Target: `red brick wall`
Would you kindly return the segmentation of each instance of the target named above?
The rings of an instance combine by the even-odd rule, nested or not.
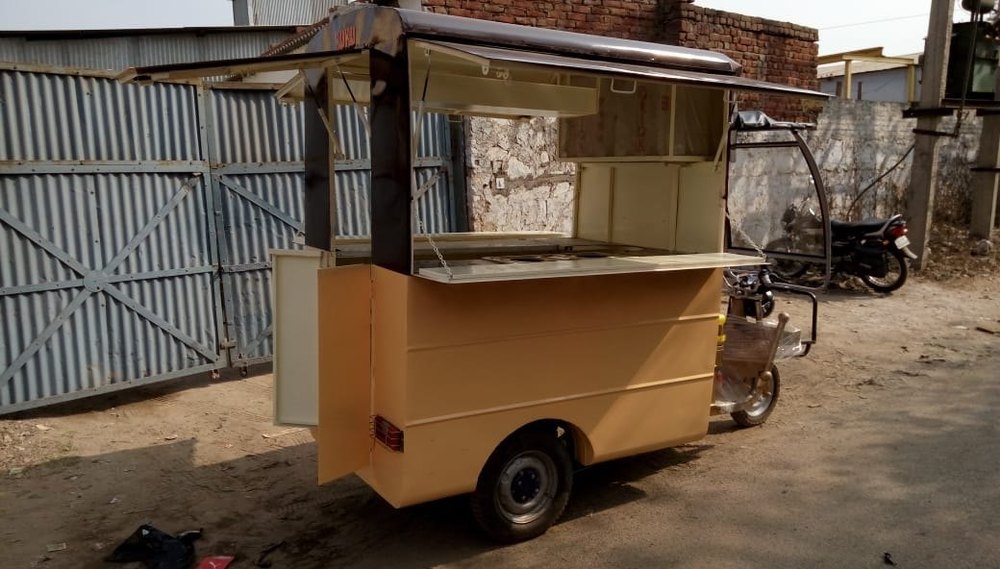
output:
[[[728,55],[744,66],[743,76],[808,88],[816,88],[817,30],[803,26],[704,8],[685,0],[554,0],[546,2],[527,0],[422,0],[426,10],[454,15],[648,41],[719,51]],[[762,108],[777,118],[792,120],[816,117],[815,113],[795,99],[767,98],[744,95],[741,99],[741,108]]]
[[[483,1],[461,0],[423,0],[424,7],[430,11],[488,20],[632,39],[653,40],[658,34],[658,0],[554,0],[546,2],[538,2],[530,0],[497,0]]]
[[[671,44],[704,49],[725,53],[743,66],[743,77],[814,89],[818,88],[816,69],[818,33],[815,29],[788,23],[699,7],[686,0],[663,0],[660,4],[660,41]],[[742,95],[740,102],[741,109],[761,108],[776,118],[791,120],[815,118],[815,106],[791,98]]]

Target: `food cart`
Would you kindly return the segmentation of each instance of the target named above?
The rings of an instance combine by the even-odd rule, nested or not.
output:
[[[732,92],[741,90],[800,97],[825,97],[821,93],[741,78],[739,66],[726,56],[712,52],[368,5],[356,5],[336,11],[302,54],[129,70],[124,79],[156,80],[292,69],[300,71],[279,93],[304,100],[307,153],[305,251],[274,253],[276,421],[311,426],[318,445],[318,481],[323,484],[354,472],[396,508],[469,492],[477,520],[494,539],[511,542],[539,536],[558,519],[569,498],[574,468],[689,442],[705,436],[713,403],[723,270],[762,264],[763,257],[724,251],[727,142]],[[559,159],[577,163],[573,234],[426,234],[413,202],[422,191],[414,175],[414,134],[425,112],[509,118],[550,117],[559,121]],[[371,131],[371,240],[345,240],[336,234],[332,108],[339,104],[357,105]]]

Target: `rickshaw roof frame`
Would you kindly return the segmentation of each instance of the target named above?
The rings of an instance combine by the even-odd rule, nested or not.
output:
[[[333,58],[351,53],[368,52],[371,99],[369,110],[372,179],[371,218],[372,263],[405,274],[413,274],[412,151],[412,88],[410,60],[411,40],[450,44],[449,48],[558,69],[571,68],[584,73],[617,74],[666,83],[685,83],[722,89],[747,90],[804,98],[829,98],[826,93],[740,78],[741,67],[728,56],[710,51],[467,18],[367,4],[355,4],[332,13],[326,26],[309,42],[306,53],[131,69],[121,74],[120,80],[151,80],[214,75],[236,70],[246,74],[264,70],[297,69],[305,75],[304,86],[313,96],[304,98],[307,116],[326,108],[328,97],[325,79]],[[321,121],[305,121],[307,150],[306,162],[306,245],[327,250],[334,249],[335,236],[331,192],[330,137]]]
[[[729,149],[753,149],[798,148],[807,165],[819,203],[823,230],[823,255],[771,251],[767,251],[753,243],[754,247],[734,246],[731,223],[726,223],[726,250],[748,252],[753,251],[759,254],[765,254],[774,259],[784,259],[811,262],[819,260],[824,268],[824,272],[822,288],[828,288],[832,277],[832,242],[831,211],[824,181],[814,155],[802,135],[803,130],[814,130],[815,126],[808,123],[784,123],[771,119],[761,111],[744,111],[736,113],[730,129]],[[742,132],[774,132],[783,131],[791,134],[792,139],[783,141],[735,142],[733,135]],[[740,129],[736,126],[742,114],[747,113],[748,122],[756,122],[762,126],[756,128]],[[728,208],[729,192],[729,172],[727,168],[726,185],[727,218],[730,214]],[[794,287],[803,290],[809,290],[809,287]]]
[[[608,64],[619,64],[621,75],[647,75],[648,80],[695,84],[707,87],[765,92],[805,98],[829,98],[830,95],[816,91],[739,77],[741,66],[726,55],[706,50],[542,28],[368,4],[353,4],[335,11],[330,17],[328,23],[308,44],[309,50],[301,53],[129,68],[117,76],[120,81],[150,81],[246,74],[283,69],[311,70],[328,66],[331,58],[367,50],[377,50],[386,53],[398,53],[406,39],[421,39],[436,43],[441,42],[463,50],[492,51],[499,58],[535,59],[521,62],[584,70],[589,66],[592,72],[612,74],[617,70]],[[539,60],[545,56],[553,56],[548,64]],[[663,71],[677,72],[672,76],[664,75]]]

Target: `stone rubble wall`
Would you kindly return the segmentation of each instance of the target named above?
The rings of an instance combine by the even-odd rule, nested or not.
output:
[[[527,120],[477,118],[467,119],[468,147],[467,155],[471,163],[467,165],[469,176],[471,226],[477,231],[545,231],[572,232],[574,208],[575,164],[557,161],[557,124],[555,119],[535,118]]]
[[[467,121],[472,227],[478,231],[572,231],[575,165],[557,161],[557,123],[550,118],[521,121],[475,118]],[[854,220],[887,216],[905,210],[905,197],[910,175],[911,153],[896,169],[863,195],[848,213],[848,208],[864,188],[901,159],[914,141],[915,119],[902,119],[903,104],[830,99],[819,115],[816,129],[805,134],[822,174],[835,219]],[[733,216],[768,215],[755,220],[751,231],[774,237],[779,218],[788,204],[799,200],[810,190],[808,169],[795,148],[765,151],[743,151],[730,168]],[[956,138],[941,137],[935,219],[960,223],[968,221],[972,173],[982,121],[969,111]],[[956,118],[942,120],[941,131],[952,132]]]

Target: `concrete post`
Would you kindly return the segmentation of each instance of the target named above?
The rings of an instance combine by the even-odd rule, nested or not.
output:
[[[996,224],[998,201],[998,187],[1000,180],[1000,133],[1000,115],[991,114],[984,117],[976,163],[977,171],[973,172],[970,234],[975,237],[989,239]],[[1000,73],[998,73],[994,92],[994,100],[1000,100]]]
[[[914,268],[919,269],[926,264],[929,254],[927,247],[932,221],[936,177],[938,166],[938,136],[919,132],[939,131],[940,117],[926,116],[918,119],[913,162],[906,214],[910,231],[911,247],[919,259],[913,263]],[[920,108],[929,109],[940,107],[944,91],[954,5],[953,0],[933,0],[924,54],[924,62],[920,100]]]

